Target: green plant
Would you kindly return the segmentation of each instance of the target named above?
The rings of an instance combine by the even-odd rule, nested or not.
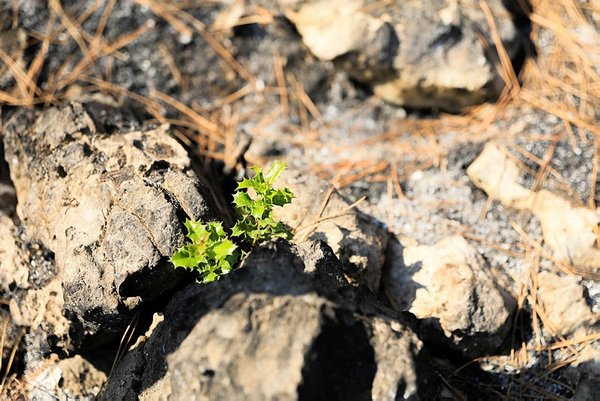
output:
[[[238,237],[254,246],[262,242],[277,238],[291,239],[292,234],[283,223],[273,218],[273,206],[283,206],[290,203],[294,196],[288,188],[276,189],[272,187],[274,183],[286,167],[284,162],[275,162],[265,175],[260,168],[253,166],[255,176],[240,182],[236,192],[233,197],[238,219],[232,230],[232,236]]]
[[[239,253],[238,246],[233,243],[227,236],[220,222],[209,222],[205,224],[197,221],[186,220],[185,224],[188,232],[186,236],[191,242],[185,245],[174,253],[171,258],[171,262],[176,267],[181,267],[193,270],[199,270],[201,281],[206,283],[211,282],[221,276],[230,272],[239,258]]]
[[[187,231],[186,237],[191,241],[180,248],[171,256],[170,261],[176,268],[180,267],[199,272],[200,276],[199,282],[206,283],[214,281],[231,271],[247,253],[242,249],[249,249],[263,242],[278,238],[291,239],[292,235],[288,228],[281,222],[273,219],[273,207],[289,204],[294,196],[288,188],[276,189],[272,186],[286,167],[285,162],[276,161],[265,174],[256,165],[252,169],[256,174],[251,178],[246,178],[240,182],[233,196],[233,203],[238,217],[229,236],[220,222],[214,222],[203,223],[198,221],[186,220],[185,224]],[[237,237],[240,246],[233,242],[229,237]]]

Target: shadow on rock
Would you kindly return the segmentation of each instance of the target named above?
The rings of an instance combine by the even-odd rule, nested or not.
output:
[[[244,400],[371,400],[430,399],[437,389],[421,343],[402,314],[386,308],[376,301],[367,289],[351,287],[344,277],[338,260],[328,246],[321,242],[312,242],[303,248],[280,241],[264,245],[251,253],[241,268],[219,282],[206,285],[190,285],[176,295],[165,310],[163,321],[128,353],[112,373],[105,388],[103,399],[139,399],[143,400],[176,399]]]

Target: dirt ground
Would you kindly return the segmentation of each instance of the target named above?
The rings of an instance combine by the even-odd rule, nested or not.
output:
[[[73,101],[99,104],[111,109],[95,115],[98,132],[125,132],[169,123],[171,133],[207,173],[205,178],[226,201],[231,178],[243,175],[246,167],[284,159],[292,172],[320,177],[330,189],[313,202],[320,204],[334,191],[403,244],[430,246],[457,233],[466,239],[490,268],[501,276],[516,305],[512,330],[494,354],[469,359],[443,349],[432,351],[434,364],[450,399],[585,399],[586,390],[593,395],[600,363],[600,266],[599,189],[598,176],[600,137],[600,4],[596,1],[550,0],[514,1],[515,24],[523,38],[521,52],[510,60],[499,41],[491,44],[499,56],[495,66],[503,84],[501,92],[481,103],[458,110],[392,104],[378,96],[372,87],[341,67],[339,61],[321,60],[310,51],[294,23],[282,14],[278,1],[97,1],[87,0],[51,1],[0,0],[0,99],[2,123],[20,109],[40,109]],[[558,300],[573,294],[558,292],[546,299],[540,279],[545,271],[572,280],[594,320],[582,330],[562,331],[571,308],[560,306]],[[519,174],[496,193],[474,179],[475,173],[470,169],[491,143],[499,147],[504,157],[518,168]],[[591,227],[597,238],[590,246],[583,244],[575,256],[561,257],[563,236],[580,246],[578,234]],[[545,189],[556,197],[544,205],[508,197],[513,184],[534,198]],[[0,201],[14,205],[9,179],[7,159],[0,171]],[[2,374],[21,380],[8,352],[3,352]],[[596,215],[590,226],[579,226],[574,213]],[[44,246],[27,243],[21,247],[39,246],[38,264],[44,264]],[[368,2],[375,16],[379,6],[385,2]],[[388,304],[384,287],[375,295]],[[566,221],[557,229],[553,221]]]

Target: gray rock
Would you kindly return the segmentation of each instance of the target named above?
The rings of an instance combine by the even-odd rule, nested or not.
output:
[[[58,278],[63,289],[66,310],[82,322],[88,333],[120,330],[130,321],[130,313],[142,300],[155,298],[176,285],[182,275],[168,264],[167,257],[184,242],[182,221],[184,212],[194,219],[211,219],[213,210],[209,192],[203,188],[190,169],[190,161],[185,150],[168,134],[165,126],[150,130],[108,134],[97,132],[93,121],[82,105],[74,103],[60,108],[51,108],[43,112],[19,111],[6,122],[4,136],[6,157],[19,202],[17,212],[28,234],[54,252]]]
[[[27,390],[25,400],[32,401],[53,401],[57,399],[68,401],[93,401],[106,380],[106,375],[94,367],[91,363],[77,355],[73,357],[60,360],[54,358],[42,362],[36,370],[31,369],[30,372],[32,379],[27,382]]]
[[[598,390],[600,387],[600,380],[598,377],[598,373],[592,373],[584,376],[580,381],[574,395],[572,399],[574,401],[595,401],[598,396]],[[596,370],[599,370],[597,366],[599,362],[596,362]]]
[[[420,1],[395,1],[370,9],[374,2],[369,0],[343,1],[298,1],[280,0],[285,14],[296,26],[308,48],[322,60],[332,60],[356,78],[373,85],[375,93],[390,102],[411,107],[439,107],[449,110],[455,110],[484,101],[498,94],[504,84],[494,64],[498,59],[490,26],[477,0],[437,0],[424,3]],[[521,47],[522,40],[509,12],[501,0],[486,1],[493,16],[501,42],[510,57],[515,57]],[[484,45],[482,37],[489,46]]]
[[[368,286],[373,293],[378,293],[389,235],[382,223],[354,208],[349,209],[351,203],[336,191],[332,192],[320,216],[323,202],[328,191],[328,186],[326,182],[312,175],[290,169],[283,175],[279,185],[290,188],[296,197],[291,204],[274,211],[276,217],[297,230],[295,241],[301,241],[306,239],[326,241],[340,260],[346,274],[357,282]]]
[[[398,242],[392,240],[390,248],[390,266],[384,281],[384,286],[387,296],[396,308],[409,311],[421,320],[424,327],[421,331],[430,339],[440,341],[451,347],[459,350],[469,357],[474,357],[494,351],[503,341],[511,325],[511,317],[516,306],[516,302],[500,285],[479,254],[461,237],[457,235],[440,241],[432,246],[405,243],[405,248]]]
[[[547,322],[551,327],[545,328],[553,335],[557,334],[564,337],[570,336],[575,338],[590,334],[597,333],[600,326],[600,314],[593,312],[586,299],[584,288],[575,276],[563,276],[547,271],[543,271],[538,274],[537,281],[538,285],[537,292],[538,299],[548,320]]]
[[[18,246],[15,239],[17,228],[12,219],[1,213],[0,214],[0,290],[4,293],[9,292],[11,288],[29,288],[29,269],[27,263],[27,256],[23,249]]]
[[[3,359],[6,361],[16,342],[18,363],[38,360],[53,347],[67,351],[72,349],[72,343],[69,332],[72,324],[64,317],[63,293],[60,281],[55,276],[55,266],[51,254],[37,243],[29,240],[15,224],[12,219],[0,212],[0,297],[8,302],[8,311],[3,310],[0,321],[7,324],[7,335],[4,340]]]
[[[12,186],[7,184],[0,181],[0,213],[9,215],[13,213],[16,206],[16,197],[14,189]],[[3,161],[0,159],[0,163]]]
[[[596,341],[582,347],[579,351],[577,360],[570,366],[565,369],[564,374],[569,381],[574,384],[575,391],[571,399],[574,401],[595,401],[598,397],[598,390],[600,387],[600,349]]]
[[[520,184],[522,174],[518,165],[511,157],[507,148],[495,142],[488,142],[482,152],[468,168],[466,172],[474,184],[485,191],[490,198],[499,200],[504,206],[530,212],[539,219],[543,232],[544,242],[552,249],[554,257],[560,262],[574,266],[581,270],[583,274],[590,274],[600,267],[600,250],[597,246],[597,228],[600,222],[600,216],[598,209],[594,210],[586,207],[580,207],[572,205],[570,200],[544,188],[534,192]]]
[[[167,307],[162,321],[148,338],[128,353],[114,371],[105,388],[104,399],[143,400],[191,399],[202,400],[378,400],[425,399],[436,391],[423,355],[422,344],[401,316],[379,305],[369,294],[351,287],[344,279],[338,262],[329,247],[319,242],[312,243],[308,249],[279,242],[267,244],[252,252],[241,268],[217,283],[191,286],[178,293]]]

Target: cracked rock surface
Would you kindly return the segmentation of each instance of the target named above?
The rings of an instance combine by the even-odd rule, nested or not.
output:
[[[342,400],[409,400],[426,399],[434,387],[421,343],[402,315],[383,307],[363,288],[354,288],[344,279],[339,262],[328,246],[321,242],[312,242],[303,248],[280,241],[264,245],[252,252],[241,268],[221,282],[202,286],[192,285],[177,294],[166,308],[163,319],[149,337],[126,355],[107,383],[103,399],[144,400],[190,399],[222,400]],[[251,370],[239,368],[253,365]]]
[[[385,251],[388,244],[389,235],[385,228],[384,224],[370,216],[362,213],[337,191],[332,188],[324,181],[314,176],[306,174],[298,170],[291,169],[282,178],[280,185],[290,188],[296,197],[291,204],[280,210],[275,210],[276,217],[297,230],[296,242],[308,239],[326,241],[340,260],[346,274],[355,281],[366,284],[373,293],[377,293],[379,289],[385,257]],[[331,191],[326,199],[323,197]]]
[[[511,317],[516,307],[516,302],[500,284],[489,267],[475,250],[463,237],[456,235],[444,239],[433,245],[407,244],[403,247],[399,242],[393,241],[389,249],[390,259],[390,267],[384,280],[386,293],[396,308],[413,312],[426,328],[422,330],[426,337],[444,342],[450,347],[457,349],[467,355],[474,357],[494,351],[503,341],[511,324]]]
[[[373,0],[297,1],[281,0],[285,15],[294,23],[309,50],[321,60],[333,61],[356,79],[371,84],[375,93],[387,101],[409,107],[439,107],[449,110],[455,110],[484,101],[499,94],[502,82],[494,66],[497,56],[487,43],[494,43],[493,35],[494,29],[508,56],[515,58],[523,42],[506,5],[500,0],[486,1],[484,9],[476,0],[437,0],[424,3],[420,1],[390,1],[382,5]],[[494,27],[487,21],[486,11],[495,17]]]
[[[60,108],[51,108],[39,113],[29,110],[19,111],[6,122],[4,136],[6,155],[18,199],[17,213],[28,235],[41,242],[54,253],[58,277],[64,293],[65,309],[82,323],[87,333],[118,330],[128,323],[130,312],[143,301],[155,298],[177,284],[182,275],[167,264],[167,257],[185,241],[181,223],[185,215],[195,219],[206,219],[212,216],[211,196],[190,171],[190,161],[185,150],[169,135],[164,127],[140,131],[106,133],[98,131],[91,116],[81,104],[74,103]]]

